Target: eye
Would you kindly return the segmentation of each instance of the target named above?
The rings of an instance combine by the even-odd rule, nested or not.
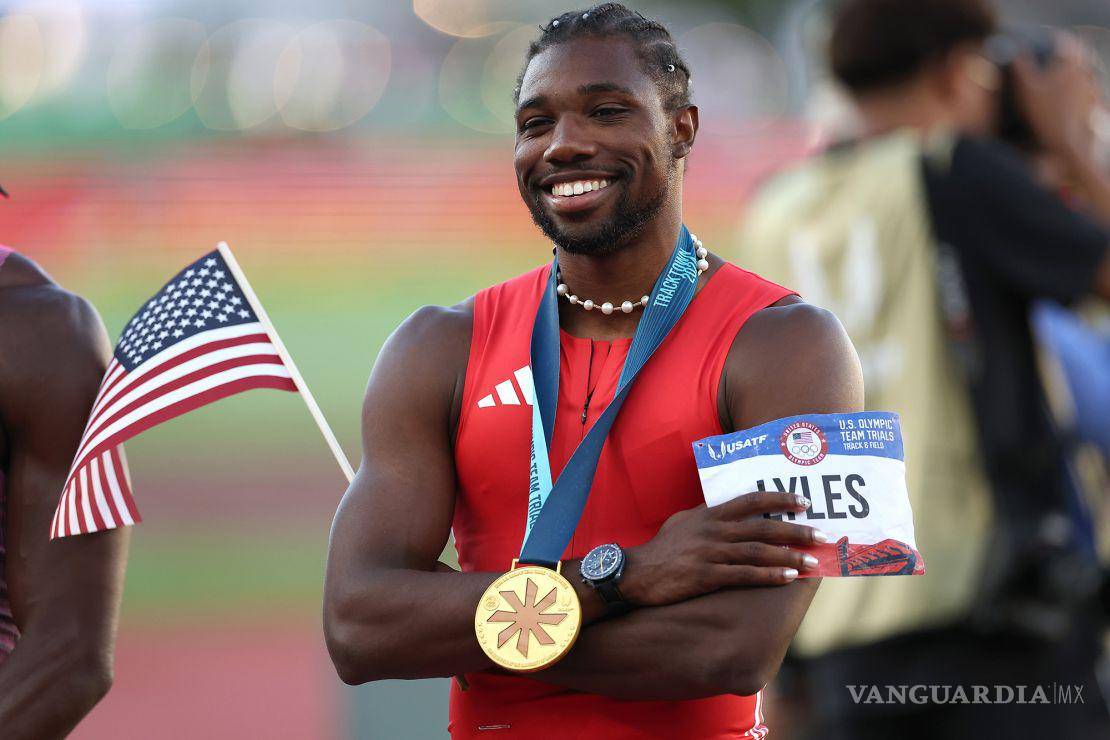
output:
[[[629,112],[626,108],[608,105],[594,109],[593,114],[594,116],[604,118],[613,118]]]
[[[524,132],[531,131],[537,128],[551,123],[550,119],[542,117],[533,117],[525,120],[519,126],[519,131]]]

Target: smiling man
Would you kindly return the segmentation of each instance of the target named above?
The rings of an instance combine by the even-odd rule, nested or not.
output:
[[[516,173],[520,194],[540,229],[555,243],[556,263],[495,286],[452,308],[425,307],[408,319],[385,344],[371,376],[363,409],[363,465],[340,506],[332,531],[325,595],[325,632],[336,669],[346,682],[459,675],[450,704],[453,737],[758,737],[765,733],[759,692],[775,673],[818,584],[798,575],[817,563],[791,547],[821,541],[816,530],[761,515],[805,508],[808,502],[785,493],[764,493],[705,508],[690,444],[700,438],[795,414],[857,411],[863,386],[855,353],[836,319],[782,288],[711,255],[681,224],[683,174],[698,128],[698,110],[689,101],[689,72],[666,28],[614,3],[553,18],[529,50],[517,93]],[[518,558],[545,588],[503,589]],[[453,529],[463,573],[436,563]],[[499,593],[517,606],[484,616]]]

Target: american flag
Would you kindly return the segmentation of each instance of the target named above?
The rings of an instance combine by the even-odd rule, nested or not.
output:
[[[220,252],[210,252],[180,272],[138,311],[125,328],[104,377],[72,465],[52,523],[51,538],[115,528],[139,521],[120,444],[145,430],[214,401],[252,388],[271,388],[295,392],[297,388],[265,328]]]
[[[800,431],[793,432],[793,438],[796,443],[814,443],[814,438],[812,432],[805,430]]]

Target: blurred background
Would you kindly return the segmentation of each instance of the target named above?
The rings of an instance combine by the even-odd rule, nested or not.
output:
[[[98,307],[114,340],[132,313],[177,270],[221,240],[229,241],[355,466],[359,459],[359,406],[367,374],[385,337],[406,315],[425,303],[449,304],[550,258],[549,250],[519,200],[512,171],[512,88],[536,26],[567,6],[532,0],[314,1],[254,0],[50,0],[0,5],[0,181],[13,197],[0,205],[0,241],[27,254]],[[113,691],[76,732],[77,738],[226,738],[445,737],[447,681],[383,683],[351,690],[337,680],[324,649],[320,624],[321,585],[328,528],[345,483],[298,397],[256,390],[173,421],[127,444],[143,523],[134,531]],[[687,176],[687,221],[712,249],[744,264],[733,245],[746,198],[763,177],[822,145],[844,108],[821,65],[826,7],[815,0],[628,2],[669,25],[690,63],[702,127]],[[1103,0],[1001,1],[1006,19],[1075,27],[1110,66],[1110,6]]]

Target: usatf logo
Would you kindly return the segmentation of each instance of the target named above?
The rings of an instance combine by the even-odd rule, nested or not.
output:
[[[828,443],[823,433],[817,425],[806,421],[799,421],[786,426],[780,438],[780,448],[785,457],[797,465],[808,466],[818,463],[826,456],[828,449]]]

